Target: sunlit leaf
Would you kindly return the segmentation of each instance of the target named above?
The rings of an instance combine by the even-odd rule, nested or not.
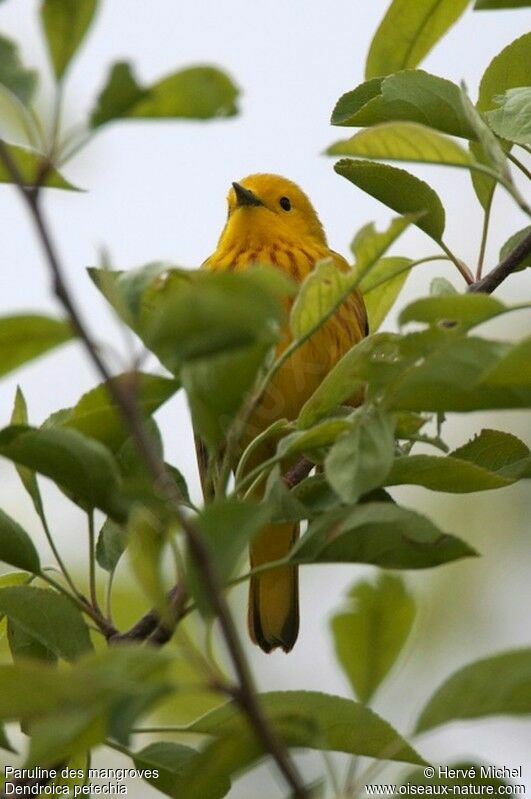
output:
[[[462,14],[468,4],[468,0],[425,0],[393,0],[372,41],[367,58],[366,67],[366,78],[389,74],[407,68],[416,67],[438,41]]]
[[[337,657],[360,701],[368,703],[395,663],[409,635],[415,616],[415,603],[400,577],[388,574],[381,574],[375,583],[364,581],[357,583],[350,590],[344,607],[330,620]]]
[[[456,142],[433,130],[413,122],[391,122],[378,125],[360,131],[350,138],[336,142],[327,149],[326,154],[333,155],[359,157],[392,161],[405,161],[446,165],[472,169],[477,168],[477,164],[468,152]]]

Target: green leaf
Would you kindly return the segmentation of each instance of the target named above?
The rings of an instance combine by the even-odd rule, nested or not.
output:
[[[397,410],[430,411],[472,411],[485,409],[531,407],[531,376],[522,365],[528,362],[531,339],[514,345],[478,338],[447,335],[447,339],[422,358],[419,351],[419,363],[411,360],[403,364],[402,376],[390,383],[387,390],[388,406]],[[411,350],[412,356],[416,347]]]
[[[465,331],[499,315],[513,311],[531,308],[531,303],[517,305],[510,307],[505,305],[500,301],[489,295],[476,293],[468,293],[426,297],[418,299],[404,308],[399,317],[399,324],[404,325],[410,322],[418,322],[433,325],[448,325],[453,324],[454,328],[458,326],[461,331]]]
[[[213,66],[196,66],[178,71],[148,87],[140,86],[134,75],[130,63],[118,62],[113,65],[105,86],[101,92],[90,120],[91,126],[95,128],[116,119],[147,118],[165,118],[206,119],[231,116],[237,113],[236,101],[239,91],[230,78],[223,72]]]
[[[100,531],[97,542],[96,549],[96,559],[101,568],[112,574],[115,570],[120,559],[126,547],[125,533],[121,526],[117,524],[110,519],[106,519]]]
[[[99,508],[119,521],[124,520],[127,513],[127,506],[124,498],[121,494],[118,470],[111,453],[101,443],[86,437],[74,430],[60,429],[37,429],[26,426],[18,425],[5,428],[0,432],[0,455],[16,463],[33,470],[50,478],[66,491],[75,502],[85,509]]]
[[[531,352],[531,336],[517,343],[503,352],[497,362],[489,364],[489,368],[484,376],[483,382],[488,388],[497,389],[514,386],[521,389],[520,394],[524,403],[529,399],[529,390],[531,386],[531,377],[529,367]],[[520,407],[526,407],[523,403]]]
[[[217,273],[206,270],[179,270],[156,264],[128,273],[110,273],[103,270],[90,270],[91,277],[124,320],[128,323],[169,370],[179,374],[189,399],[195,428],[208,445],[215,446],[221,442],[232,419],[241,406],[245,394],[253,384],[267,354],[278,339],[285,313],[281,300],[294,292],[294,285],[277,270],[258,267],[245,273]]]
[[[431,281],[430,286],[430,296],[454,296],[458,293],[452,283],[446,279],[441,277],[436,277]]]
[[[481,152],[481,156],[478,160],[497,173],[500,178],[510,182],[510,175],[507,166],[507,161],[506,154],[500,142],[486,123],[484,118],[473,104],[468,95],[464,82],[461,88],[461,98],[464,111],[471,125],[475,132],[479,145],[479,152]],[[473,153],[474,149],[470,147],[470,151]]]
[[[76,430],[88,437],[97,440],[115,452],[123,445],[131,433],[106,385],[102,383],[82,396],[75,406],[62,413],[57,426]],[[113,380],[123,391],[129,391],[135,398],[138,410],[145,416],[150,416],[181,387],[178,381],[151,374],[131,372],[116,376]],[[53,416],[49,423],[50,428],[54,426]]]
[[[138,769],[149,769],[158,773],[157,777],[145,777],[147,782],[166,795],[177,798],[186,794],[187,786],[186,772],[194,758],[198,757],[196,750],[184,745],[172,742],[157,742],[149,745],[137,753],[132,754],[133,762]],[[220,799],[230,790],[230,782],[228,778],[221,776],[217,785],[214,780],[209,786],[208,792],[204,794],[204,799]]]
[[[327,155],[334,155],[380,159],[390,161],[404,161],[448,165],[470,169],[477,168],[477,164],[468,152],[456,142],[422,125],[411,122],[391,122],[378,125],[358,132],[348,139],[337,141],[326,150]]]
[[[301,745],[308,748],[329,751],[335,751],[387,760],[420,763],[424,762],[418,753],[385,721],[370,709],[355,701],[314,691],[280,691],[257,695],[266,715],[276,724],[291,717],[301,723],[307,721]],[[210,712],[187,728],[191,731],[211,735],[221,738],[243,729],[248,730],[248,722],[243,719],[237,706],[232,702]],[[296,740],[291,740],[288,745],[297,746]],[[294,727],[295,739],[299,733]]]
[[[529,56],[531,45],[531,33],[526,33],[505,47],[490,63],[483,75],[480,84],[477,108],[480,112],[490,111],[496,108],[496,98],[513,88],[528,86],[531,84],[531,60]]]
[[[386,502],[370,502],[359,506],[337,508],[325,513],[310,524],[309,528],[292,550],[291,559],[293,563],[367,563],[390,569],[419,569],[432,567],[477,554],[474,550],[458,538],[440,531],[429,519],[411,510]]]
[[[80,612],[68,598],[54,591],[27,586],[16,586],[0,589],[0,612],[5,614],[28,635],[34,638],[61,658],[71,661],[75,660],[82,654],[92,649],[88,628]]]
[[[7,632],[10,651],[14,661],[21,659],[32,659],[55,663],[57,659],[56,653],[50,649],[32,635],[28,634],[24,628],[18,625],[10,619],[8,619]]]
[[[0,511],[0,560],[19,569],[36,574],[40,573],[40,563],[36,548],[28,535],[19,524],[1,510]]]
[[[40,492],[35,472],[23,466],[17,465],[15,467],[23,485],[31,498],[36,511],[40,518],[44,521],[44,509]],[[28,425],[27,407],[25,398],[21,389],[17,386],[14,405],[10,422],[12,426],[15,425]]]
[[[410,258],[396,257],[385,257],[379,260],[369,274],[360,282],[360,289],[362,293],[369,321],[369,330],[373,333],[377,331],[393,306],[401,291],[409,274],[410,269],[415,264]]]
[[[464,445],[453,451],[452,456],[471,462],[486,469],[509,478],[514,476],[527,474],[523,468],[530,455],[529,448],[515,436],[509,433],[490,429],[484,429]]]
[[[416,484],[432,490],[457,493],[466,493],[505,487],[531,472],[531,454],[525,445],[515,439],[524,449],[523,454],[517,446],[517,453],[513,458],[504,463],[507,473],[506,475],[503,468],[484,467],[475,463],[472,457],[466,459],[457,457],[455,453],[446,457],[441,457],[426,455],[412,455],[396,458],[385,482],[387,486],[407,484]]]
[[[376,408],[367,410],[362,409],[356,413],[350,430],[339,437],[327,455],[325,461],[325,477],[339,497],[346,503],[354,503],[362,496],[383,483],[393,463],[394,451],[394,419],[383,414]]]
[[[531,233],[531,225],[513,234],[505,243],[501,249],[499,256],[500,262],[506,259],[520,243],[525,238]],[[531,254],[528,254],[519,264],[517,269],[512,271],[520,271],[531,266]]]
[[[468,0],[423,0],[393,0],[371,43],[366,64],[366,78],[389,74],[407,68],[416,67],[438,41],[465,11]]]
[[[361,581],[350,589],[345,607],[331,619],[331,625],[337,657],[360,701],[368,703],[395,663],[408,637],[415,618],[415,602],[400,577],[388,574],[380,574],[375,582]]]
[[[161,615],[166,611],[166,594],[162,576],[162,556],[167,540],[166,531],[160,521],[149,509],[139,506],[134,506],[130,515],[127,530],[127,540],[129,561],[140,586],[148,598],[155,606]]]
[[[505,652],[476,661],[461,668],[446,680],[431,697],[421,712],[416,725],[416,733],[422,732],[455,720],[472,719],[495,715],[510,715],[517,716],[531,714],[531,649],[522,649]]]
[[[6,374],[52,349],[71,340],[73,336],[72,328],[68,322],[41,315],[15,315],[0,318],[0,375]]]
[[[259,505],[230,499],[216,502],[205,507],[195,521],[203,535],[220,578],[224,584],[230,579],[241,555],[254,536],[260,531],[270,518],[270,509],[265,505]],[[202,614],[207,616],[211,611],[210,602],[204,591],[203,582],[197,572],[191,553],[188,554],[187,583]]]
[[[337,103],[332,115],[332,124],[343,126],[365,127],[387,122],[410,122],[417,123],[444,133],[468,139],[476,139],[476,134],[463,110],[460,89],[456,84],[421,70],[406,70],[384,78],[376,78],[366,82],[341,97]]]
[[[531,6],[531,2],[528,0],[476,0],[473,10],[494,10],[516,8]]]
[[[21,62],[17,45],[9,39],[0,35],[0,85],[16,98],[24,106],[28,106],[30,103],[34,94],[37,83],[37,75],[36,71],[26,69]]]
[[[336,163],[334,167],[335,171],[384,204],[401,214],[416,214],[424,212],[415,223],[421,229],[438,242],[441,241],[445,225],[445,213],[439,197],[429,185],[404,170],[384,164],[356,160],[344,159]]]
[[[64,178],[63,175],[49,165],[46,158],[35,151],[16,145],[2,142],[23,180],[25,185],[32,187],[38,184],[44,187],[63,189],[73,191],[80,191],[77,187]],[[13,177],[1,159],[0,162],[0,183],[14,184]],[[34,315],[30,319],[40,319]],[[45,173],[44,180],[42,177],[43,169]]]
[[[43,0],[40,10],[41,20],[45,34],[49,52],[56,78],[61,80],[69,64],[85,37],[92,23],[98,4],[98,0]]]
[[[531,86],[509,89],[500,97],[496,97],[495,100],[499,107],[486,115],[489,126],[500,137],[511,142],[531,146]]]
[[[439,766],[435,773],[434,777],[427,777],[422,769],[415,769],[405,776],[402,784],[407,785],[420,786],[418,793],[422,792],[422,787],[425,787],[427,793],[443,792],[440,786],[448,786],[448,794],[453,795],[458,795],[463,792],[474,790],[478,794],[484,793],[492,796],[505,796],[513,791],[507,789],[509,783],[494,776],[497,767],[485,763],[469,762],[458,762],[450,765]],[[429,786],[437,786],[430,790]]]

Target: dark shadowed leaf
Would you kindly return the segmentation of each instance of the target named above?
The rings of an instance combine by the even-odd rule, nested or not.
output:
[[[91,24],[98,5],[98,0],[43,0],[40,11],[42,23],[46,37],[50,57],[57,80],[61,80],[70,62],[84,39]]]
[[[58,656],[70,661],[75,659],[92,648],[88,629],[80,612],[68,598],[54,591],[27,586],[15,586],[0,589],[0,612],[3,613],[27,634],[38,641]]]
[[[65,321],[41,315],[16,315],[0,318],[0,375],[6,374],[50,350],[71,340],[74,335],[70,324]]]
[[[37,73],[33,70],[29,70],[24,67],[20,59],[17,45],[12,41],[4,36],[0,36],[0,85],[15,97],[22,105],[26,106],[30,104],[37,84]]]
[[[424,212],[415,224],[439,243],[444,232],[445,222],[445,212],[438,195],[424,182],[404,170],[384,164],[356,160],[344,159],[334,164],[335,171],[384,204],[401,214]]]
[[[73,500],[83,508],[99,508],[120,521],[125,518],[127,510],[126,502],[120,492],[120,481],[117,467],[110,451],[97,441],[88,438],[74,430],[60,429],[38,429],[26,426],[18,425],[5,428],[0,433],[0,455],[16,463],[27,467],[51,479],[64,489]]]
[[[165,118],[206,119],[231,116],[237,112],[236,101],[239,91],[227,74],[212,66],[196,66],[178,71],[148,87],[142,87],[135,78],[130,64],[123,62],[114,64],[91,117],[91,126],[95,128],[115,119]]]
[[[502,653],[468,664],[457,671],[444,682],[432,696],[420,714],[416,726],[416,732],[422,732],[451,721],[480,718],[495,715],[526,715],[531,713],[531,649],[522,649]]]
[[[432,567],[477,554],[474,550],[458,538],[443,532],[427,518],[413,511],[388,502],[370,502],[359,506],[337,508],[327,512],[310,524],[308,530],[294,547],[291,558],[294,563],[329,563],[338,562],[367,563],[390,569],[419,569]]]
[[[475,139],[476,134],[463,110],[460,91],[457,85],[447,80],[420,70],[406,70],[384,78],[374,78],[342,96],[337,103],[332,116],[332,124],[343,126],[365,127],[387,122],[410,122],[417,123],[444,133],[469,139]]]
[[[416,67],[445,33],[460,17],[468,4],[468,0],[425,0],[393,0],[372,41],[367,58],[366,67],[366,78],[370,78],[396,72],[402,69]]]
[[[8,564],[20,569],[36,574],[40,573],[40,564],[38,555],[34,545],[29,536],[20,525],[1,510],[0,511],[0,561]]]
[[[32,186],[38,184],[45,187],[62,189],[74,191],[80,190],[63,177],[56,169],[49,167],[43,156],[36,152],[20,146],[3,142],[5,147],[24,181],[25,185]],[[0,162],[0,183],[14,183],[13,177],[1,159]],[[42,180],[42,172],[45,168],[45,176]]]
[[[304,737],[300,745],[314,749],[335,751],[405,762],[423,763],[422,759],[389,724],[368,708],[352,700],[313,691],[283,691],[258,695],[262,706],[271,720],[280,723],[291,716],[300,723],[307,722]],[[229,703],[207,714],[189,726],[190,731],[209,734],[220,738],[242,730],[248,730],[248,722],[243,719],[236,705]],[[297,733],[293,730],[295,734],[289,742],[290,746],[296,746]]]
[[[360,581],[350,590],[344,608],[332,617],[331,625],[337,657],[359,700],[368,703],[395,663],[409,635],[415,616],[415,603],[400,577],[388,574],[380,574],[376,582]]]

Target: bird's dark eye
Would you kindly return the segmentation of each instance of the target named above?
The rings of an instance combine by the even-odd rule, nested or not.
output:
[[[288,211],[292,210],[291,209],[291,203],[288,197],[284,196],[280,198],[279,203],[283,210]]]

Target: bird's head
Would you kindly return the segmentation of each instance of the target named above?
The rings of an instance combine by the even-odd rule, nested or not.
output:
[[[228,218],[224,233],[231,238],[252,239],[258,243],[264,244],[281,239],[295,243],[310,239],[322,245],[326,244],[325,234],[316,212],[306,194],[293,182],[280,176],[271,174],[255,174],[233,183],[228,195]]]

